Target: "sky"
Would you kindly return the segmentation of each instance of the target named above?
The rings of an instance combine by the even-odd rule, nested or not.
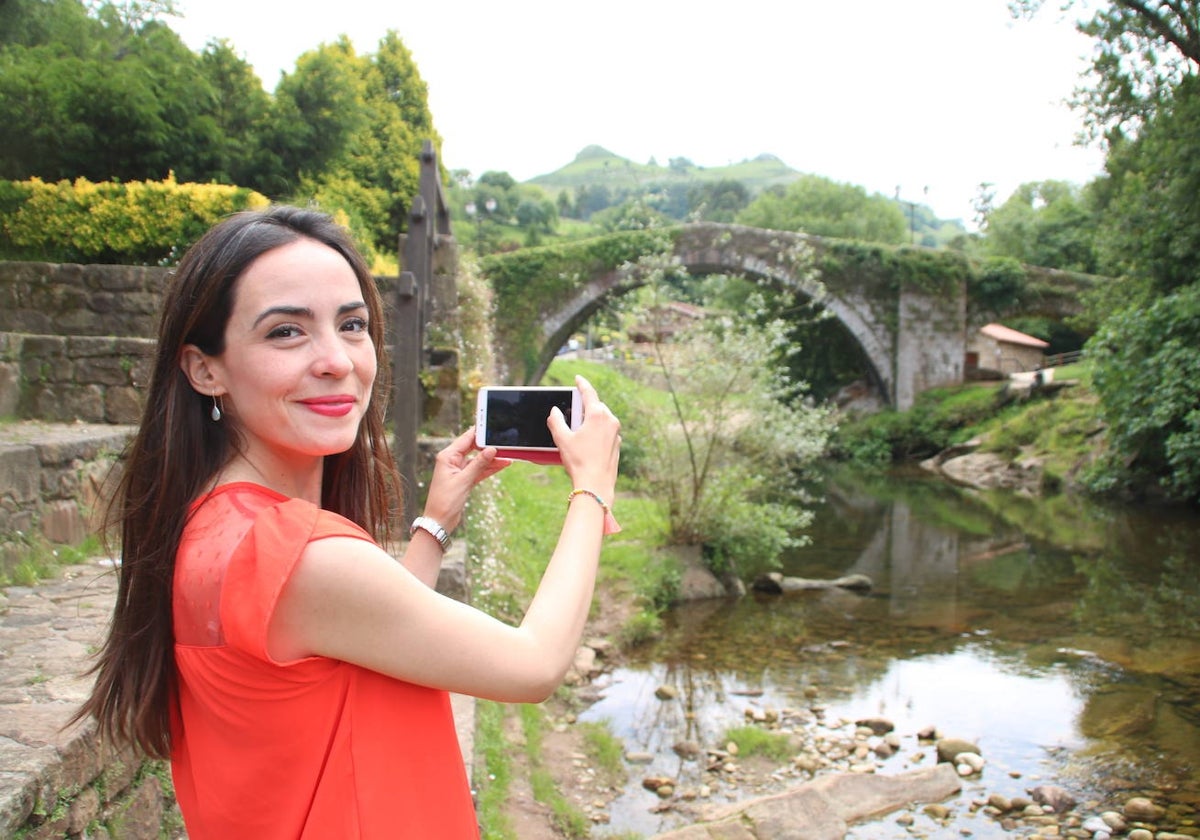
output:
[[[1102,173],[1103,152],[1074,144],[1083,119],[1066,105],[1093,46],[1050,2],[1033,21],[1011,19],[1005,0],[740,0],[719,4],[702,0],[612,0],[595,4],[560,0],[391,0],[178,0],[183,16],[167,22],[197,52],[212,38],[225,38],[253,67],[269,91],[302,53],[346,35],[360,54],[372,54],[389,29],[400,35],[424,80],[445,166],[470,172],[505,171],[519,181],[557,170],[591,144],[638,163],[683,157],[702,167],[716,167],[772,153],[793,169],[929,206],[941,218],[972,223],[980,183],[990,183],[999,205],[1022,183],[1051,179],[1083,184]]]

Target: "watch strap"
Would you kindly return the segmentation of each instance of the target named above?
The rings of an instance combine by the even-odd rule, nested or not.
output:
[[[435,539],[439,544],[443,551],[447,550],[451,542],[451,536],[440,523],[428,516],[419,516],[414,519],[409,529],[410,537],[415,534],[417,530],[423,530]]]

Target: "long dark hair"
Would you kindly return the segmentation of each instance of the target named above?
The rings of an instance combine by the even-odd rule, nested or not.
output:
[[[170,725],[176,680],[173,656],[172,592],[175,558],[190,506],[239,448],[235,429],[210,419],[211,398],[195,391],[179,365],[184,346],[192,343],[212,357],[224,352],[224,333],[232,310],[234,284],[255,259],[269,251],[302,238],[313,239],[341,253],[356,274],[368,309],[369,333],[374,342],[378,368],[373,396],[352,448],[325,458],[322,506],[348,517],[386,545],[401,497],[400,483],[383,423],[390,379],[384,348],[384,308],[377,284],[346,230],[322,212],[277,205],[266,210],[237,213],[212,227],[184,255],[164,297],[155,358],[140,426],[123,459],[123,473],[109,512],[107,534],[119,534],[121,550],[117,599],[109,633],[93,670],[96,678],[92,693],[73,718],[96,717],[102,737],[133,744],[149,756],[166,759],[171,752]]]

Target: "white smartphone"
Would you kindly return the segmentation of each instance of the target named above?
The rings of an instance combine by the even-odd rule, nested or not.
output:
[[[560,408],[570,428],[578,428],[583,419],[582,400],[578,388],[549,386],[486,386],[479,389],[476,416],[476,443],[478,447],[493,446],[499,449],[504,456],[520,458],[530,455],[557,453],[557,449],[546,423],[554,406]]]

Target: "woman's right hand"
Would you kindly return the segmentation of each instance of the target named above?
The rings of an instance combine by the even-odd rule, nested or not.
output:
[[[570,429],[562,412],[554,408],[548,421],[548,427],[561,455],[563,466],[572,481],[573,488],[591,490],[611,503],[614,495],[620,452],[620,421],[600,399],[594,387],[582,376],[576,376],[576,385],[581,392],[584,420],[576,430]]]

